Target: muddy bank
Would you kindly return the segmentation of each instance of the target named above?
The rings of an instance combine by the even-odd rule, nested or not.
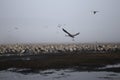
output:
[[[84,66],[91,67],[91,68],[95,66],[103,66],[109,64],[111,64],[120,63],[120,44],[43,44],[23,44],[16,44],[12,45],[0,45],[0,69],[4,69],[12,67],[21,68],[29,68],[40,69],[57,68],[61,68],[77,66]]]
[[[117,53],[113,54],[112,53],[108,54],[101,54],[93,53],[95,54],[90,53],[92,54],[87,53],[87,54],[61,54],[62,55],[51,54],[47,55],[49,54],[39,55],[33,55],[29,56],[31,55],[21,56],[5,56],[0,57],[0,68],[2,69],[11,68],[9,67],[24,68],[40,69],[56,68],[64,68],[76,66],[86,66],[92,68],[96,67],[97,66],[104,66],[109,64],[113,64],[120,63],[120,54]]]

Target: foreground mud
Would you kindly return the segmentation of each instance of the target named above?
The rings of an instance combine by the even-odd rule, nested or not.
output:
[[[40,69],[57,68],[63,68],[77,66],[86,66],[89,68],[93,68],[97,66],[104,66],[109,64],[113,64],[120,63],[120,45],[118,44],[50,44],[42,45],[44,44],[38,45],[33,44],[29,45],[21,45],[15,44],[17,45],[1,45],[0,48],[0,69],[4,69],[13,67],[20,68],[27,68]]]

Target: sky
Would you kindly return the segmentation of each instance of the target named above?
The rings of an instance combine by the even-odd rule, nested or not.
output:
[[[120,0],[0,0],[0,44],[9,43],[68,43],[80,43],[93,42],[91,43],[98,42],[120,42],[120,35],[119,37],[120,31]],[[66,33],[63,32],[61,28],[58,27],[58,25],[62,25],[61,27],[65,28],[68,31],[73,34],[80,32],[80,35],[76,36],[74,41],[69,37],[65,37]],[[94,16],[93,11],[99,11]]]

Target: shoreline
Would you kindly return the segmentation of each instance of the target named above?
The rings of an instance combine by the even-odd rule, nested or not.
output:
[[[77,66],[89,66],[87,67],[93,66],[91,67],[98,66],[104,66],[109,64],[113,64],[120,63],[120,44],[48,44],[43,45],[37,44],[32,44],[26,45],[17,44],[13,45],[0,45],[0,69],[11,68],[11,67],[22,68],[32,68],[37,69],[35,68],[41,69],[58,68],[70,67]]]
[[[90,53],[92,54],[86,53],[87,54],[82,53],[84,54],[60,54],[62,55],[55,54],[51,54],[47,55],[49,54],[34,55],[18,56],[4,56],[0,57],[0,69],[5,69],[13,67],[16,68],[25,68],[40,69],[58,68],[64,68],[78,66],[85,66],[90,67],[103,66],[107,65],[120,63],[120,54],[118,53],[102,54],[93,53],[95,54]]]
[[[37,55],[42,53],[45,54],[50,53],[48,54],[53,53],[120,53],[120,44],[112,44],[114,43],[108,44],[101,43],[97,44],[20,44],[4,45],[0,45],[0,56],[7,55],[5,56],[16,55],[20,55],[18,56],[27,55]]]

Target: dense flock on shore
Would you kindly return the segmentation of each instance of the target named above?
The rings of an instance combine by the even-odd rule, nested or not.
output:
[[[31,55],[51,53],[114,53],[112,52],[117,53],[119,53],[120,51],[120,44],[116,44],[110,43],[111,44],[106,43],[106,44],[99,43],[99,44],[97,43],[95,44],[12,44],[0,45],[0,56],[5,55]]]

